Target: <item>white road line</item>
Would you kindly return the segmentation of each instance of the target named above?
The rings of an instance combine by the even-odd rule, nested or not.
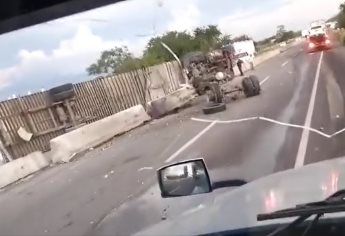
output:
[[[251,120],[255,120],[259,118],[260,117],[247,117],[249,118],[244,118],[235,120],[221,121],[219,120],[215,121],[217,120],[212,120],[196,118],[191,118],[191,120],[196,121],[210,123],[217,122],[215,123],[224,124],[235,123],[247,121]]]
[[[305,130],[311,131],[322,136],[326,138],[330,138],[334,136],[334,134],[332,135],[327,134],[316,129],[310,127],[298,125],[282,122],[278,121],[268,118],[263,117],[259,117],[260,120],[263,120],[280,125],[289,127],[298,128]]]
[[[344,128],[340,130],[331,135],[331,137],[333,137],[342,133],[345,132],[345,128]]]
[[[270,80],[270,76],[265,77],[261,82],[260,80],[260,85],[263,85],[269,78]]]
[[[289,62],[290,61],[285,61],[282,65],[281,63],[281,67],[285,67]]]
[[[318,130],[317,129],[305,126],[288,123],[275,120],[270,118],[262,117],[258,116],[260,117],[251,117],[234,120],[225,120],[227,121],[219,120],[202,119],[198,118],[191,118],[191,120],[201,122],[207,123],[211,123],[215,122],[218,124],[229,124],[242,122],[256,120],[261,120],[269,122],[275,124],[288,127],[301,129],[308,130],[314,133],[329,139],[334,137],[335,136],[345,132],[345,128],[342,129],[332,134],[328,134]]]
[[[321,52],[321,54],[318,65],[317,69],[313,86],[312,92],[308,109],[304,125],[304,127],[310,127],[314,108],[316,95],[320,73],[323,56],[323,52]],[[298,150],[294,167],[296,168],[300,167],[304,165],[305,155],[306,153],[310,130],[304,129],[302,133],[302,134]]]
[[[215,120],[212,122],[205,128],[190,140],[186,143],[179,149],[168,158],[165,162],[165,163],[170,162],[173,160],[181,153],[196,141],[203,135],[213,127],[217,122],[217,120]]]

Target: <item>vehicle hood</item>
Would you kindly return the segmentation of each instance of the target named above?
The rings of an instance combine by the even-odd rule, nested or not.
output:
[[[286,208],[293,207],[298,204],[322,200],[340,189],[345,189],[345,156],[334,160],[321,162],[294,169],[281,172],[264,177],[237,188],[226,191],[222,191],[215,197],[213,201],[202,204],[185,212],[181,215],[164,221],[136,234],[139,235],[162,235],[166,234],[183,235],[193,235],[211,233],[235,229],[245,228],[287,221],[291,221],[291,219],[287,219],[259,222],[255,219],[258,213],[266,213]],[[177,197],[175,201],[180,201]]]

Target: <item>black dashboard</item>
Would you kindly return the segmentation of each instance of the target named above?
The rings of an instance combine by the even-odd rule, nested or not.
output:
[[[310,220],[305,222],[297,227],[286,230],[278,234],[274,234],[274,236],[318,236],[345,236],[345,218],[341,217],[342,218],[337,218],[329,219],[331,218],[323,219],[321,218],[318,223],[310,227],[310,224],[313,218],[311,216]],[[217,232],[209,234],[203,234],[201,235],[216,236],[248,236],[265,236],[269,235],[276,230],[287,225],[279,224],[274,225],[262,226],[254,228],[241,229],[229,231]],[[308,232],[305,235],[304,233],[309,226]]]
[[[123,0],[13,0],[11,1],[0,1],[0,34],[2,34],[52,20],[70,15],[89,10],[122,1]]]

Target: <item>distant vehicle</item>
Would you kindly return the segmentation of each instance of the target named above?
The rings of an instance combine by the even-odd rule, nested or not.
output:
[[[302,30],[302,37],[307,38],[309,35],[309,30]]]
[[[318,35],[314,35],[310,36],[307,42],[307,51],[310,52],[314,52],[319,50],[330,49],[332,46],[331,40],[328,38],[326,34],[320,34]]]
[[[309,37],[320,35],[326,34],[327,30],[326,29],[326,23],[323,21],[316,21],[312,23],[311,23],[309,31]]]
[[[331,41],[328,36],[328,29],[327,25],[325,21],[319,20],[321,21],[315,21],[311,23],[309,31],[309,34],[306,47],[307,47],[307,52],[314,52],[319,50],[330,49],[332,45],[331,46]]]

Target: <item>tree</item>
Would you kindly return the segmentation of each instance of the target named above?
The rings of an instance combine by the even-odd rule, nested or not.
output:
[[[295,32],[293,31],[286,31],[286,33],[285,31],[279,39],[277,39],[277,41],[278,43],[286,41],[295,37]]]
[[[216,25],[209,25],[207,26],[195,28],[191,33],[184,31],[180,32],[176,31],[170,31],[160,36],[157,36],[150,39],[143,53],[142,58],[135,58],[129,51],[127,47],[117,47],[102,52],[99,59],[88,67],[87,71],[89,75],[94,75],[125,72],[143,67],[155,65],[164,62],[170,61],[175,59],[168,50],[162,46],[162,42],[169,46],[176,55],[181,58],[187,53],[195,51],[209,51],[210,49],[222,47],[233,42],[230,34],[222,34]],[[250,39],[247,35],[238,36],[238,40],[245,40]]]
[[[124,72],[134,69],[136,66],[140,66],[140,62],[131,54],[126,46],[122,46],[124,47],[116,47],[112,49],[103,51],[100,57],[97,61],[97,62],[92,64],[86,69],[89,75],[97,75],[105,73],[105,74],[119,72],[117,73]]]
[[[216,25],[209,25],[205,27],[198,27],[193,30],[195,42],[198,44],[198,48],[203,51],[207,51],[215,47],[219,44],[220,38],[222,34],[221,32]]]
[[[296,36],[300,36],[298,35],[302,33],[301,32],[287,31],[284,25],[278,25],[277,28],[277,30],[275,38],[275,42],[279,43],[282,42],[287,41],[287,40],[295,38]]]
[[[223,36],[222,34],[218,40],[217,47],[221,47],[231,44],[233,41],[231,37],[232,36],[228,34],[224,34]]]
[[[277,27],[277,31],[276,36],[277,38],[281,38],[284,34],[286,31],[285,26],[283,25],[278,25]]]
[[[340,3],[339,10],[342,12],[340,13],[344,13],[345,15],[345,2],[341,4]]]
[[[341,13],[338,15],[337,24],[338,22],[338,27],[341,28],[345,28],[345,13]]]
[[[192,51],[198,50],[198,46],[192,35],[184,31],[183,32],[171,31],[161,36],[155,37],[151,39],[148,43],[143,55],[143,62],[145,66],[148,66],[162,62],[174,60],[173,56],[160,44],[163,42],[169,46],[174,52],[178,57],[182,57],[186,53]]]
[[[343,28],[345,28],[345,2],[341,4],[340,3],[339,9],[340,11],[338,15],[337,16],[338,27]]]
[[[142,61],[145,66],[148,66],[163,62],[168,61],[174,60],[174,58],[160,43],[163,42],[169,46],[176,55],[180,58],[187,53],[193,51],[207,51],[211,49],[211,48],[220,47],[231,43],[231,35],[223,35],[216,25],[209,25],[204,27],[198,27],[194,29],[192,34],[185,31],[181,32],[173,31],[168,32],[161,36],[155,37],[151,39],[148,43],[143,55]]]

